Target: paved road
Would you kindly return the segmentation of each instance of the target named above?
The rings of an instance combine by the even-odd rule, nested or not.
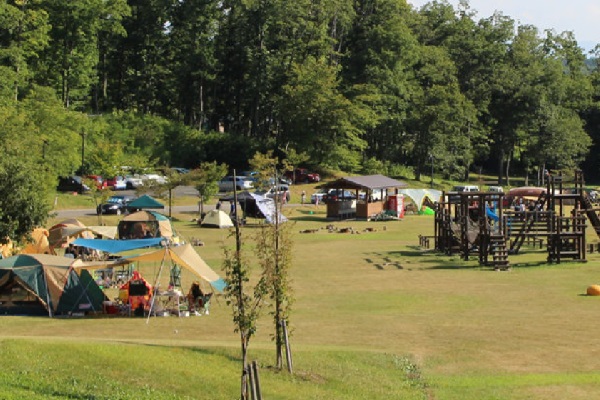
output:
[[[53,211],[58,219],[64,219],[75,218],[83,216],[93,216],[97,215],[94,207],[89,209],[68,209]],[[193,187],[187,186],[176,187],[174,197],[191,196],[197,199],[198,193]],[[199,208],[198,205],[188,205],[184,206],[173,206],[172,214],[177,213],[185,213],[198,212]],[[214,209],[216,199],[212,199],[211,204],[204,204],[204,211],[206,212]],[[136,196],[136,192],[133,190],[127,190],[123,191],[119,191],[117,194]],[[164,210],[160,210],[161,213],[168,215],[169,211],[168,204]],[[224,211],[228,213],[229,211],[229,205],[224,203]],[[288,204],[283,207],[292,206],[298,206],[301,204]],[[221,193],[220,195],[226,195]]]
[[[97,215],[95,209],[66,209],[54,211],[57,218],[62,219],[76,218],[82,216],[93,216]],[[172,213],[197,212],[199,207],[196,205],[194,206],[173,206],[173,210]],[[210,210],[214,208],[214,205],[205,205],[204,208],[205,212]],[[169,210],[167,205],[164,210],[159,210],[160,212],[168,215]]]

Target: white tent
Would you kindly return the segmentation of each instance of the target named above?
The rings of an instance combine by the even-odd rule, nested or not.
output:
[[[259,195],[255,193],[249,193],[255,200],[257,206],[266,219],[267,223],[273,224],[275,220],[276,211],[275,206],[275,201],[271,198],[266,197]],[[287,218],[282,214],[280,209],[278,214],[279,222],[286,222]]]
[[[226,213],[221,210],[210,210],[206,215],[202,221],[200,226],[207,227],[226,228],[233,227],[234,225],[230,217]]]
[[[432,189],[400,189],[398,192],[406,196],[410,197],[415,204],[418,210],[421,210],[425,198],[429,198],[432,202],[436,202],[440,200],[442,193],[440,190]]]

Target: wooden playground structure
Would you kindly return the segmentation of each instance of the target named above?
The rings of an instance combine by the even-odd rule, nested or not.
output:
[[[546,188],[536,198],[516,199],[517,207],[510,209],[511,205],[506,202],[506,193],[496,192],[444,192],[435,207],[434,237],[420,236],[420,246],[429,247],[429,239],[433,239],[435,249],[448,255],[460,254],[464,260],[469,260],[469,256],[477,255],[480,265],[490,266],[497,270],[506,270],[510,268],[509,255],[518,254],[524,244],[542,247],[545,242],[548,263],[558,263],[566,259],[586,262],[586,229],[588,221],[600,237],[600,219],[598,215],[598,209],[594,207],[584,188],[583,172],[575,171],[574,177],[569,179],[560,174],[548,178]],[[526,199],[529,204],[520,206]]]

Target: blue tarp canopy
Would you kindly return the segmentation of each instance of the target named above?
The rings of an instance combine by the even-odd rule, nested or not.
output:
[[[113,254],[136,249],[161,245],[162,238],[149,238],[147,239],[114,240],[92,239],[76,239],[72,244],[106,252]]]

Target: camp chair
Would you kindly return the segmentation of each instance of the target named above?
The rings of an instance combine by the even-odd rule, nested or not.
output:
[[[196,315],[209,314],[210,299],[214,293],[210,293],[206,294],[202,291],[198,282],[194,282],[191,287],[189,292],[187,296],[189,307],[190,312],[194,312]]]

